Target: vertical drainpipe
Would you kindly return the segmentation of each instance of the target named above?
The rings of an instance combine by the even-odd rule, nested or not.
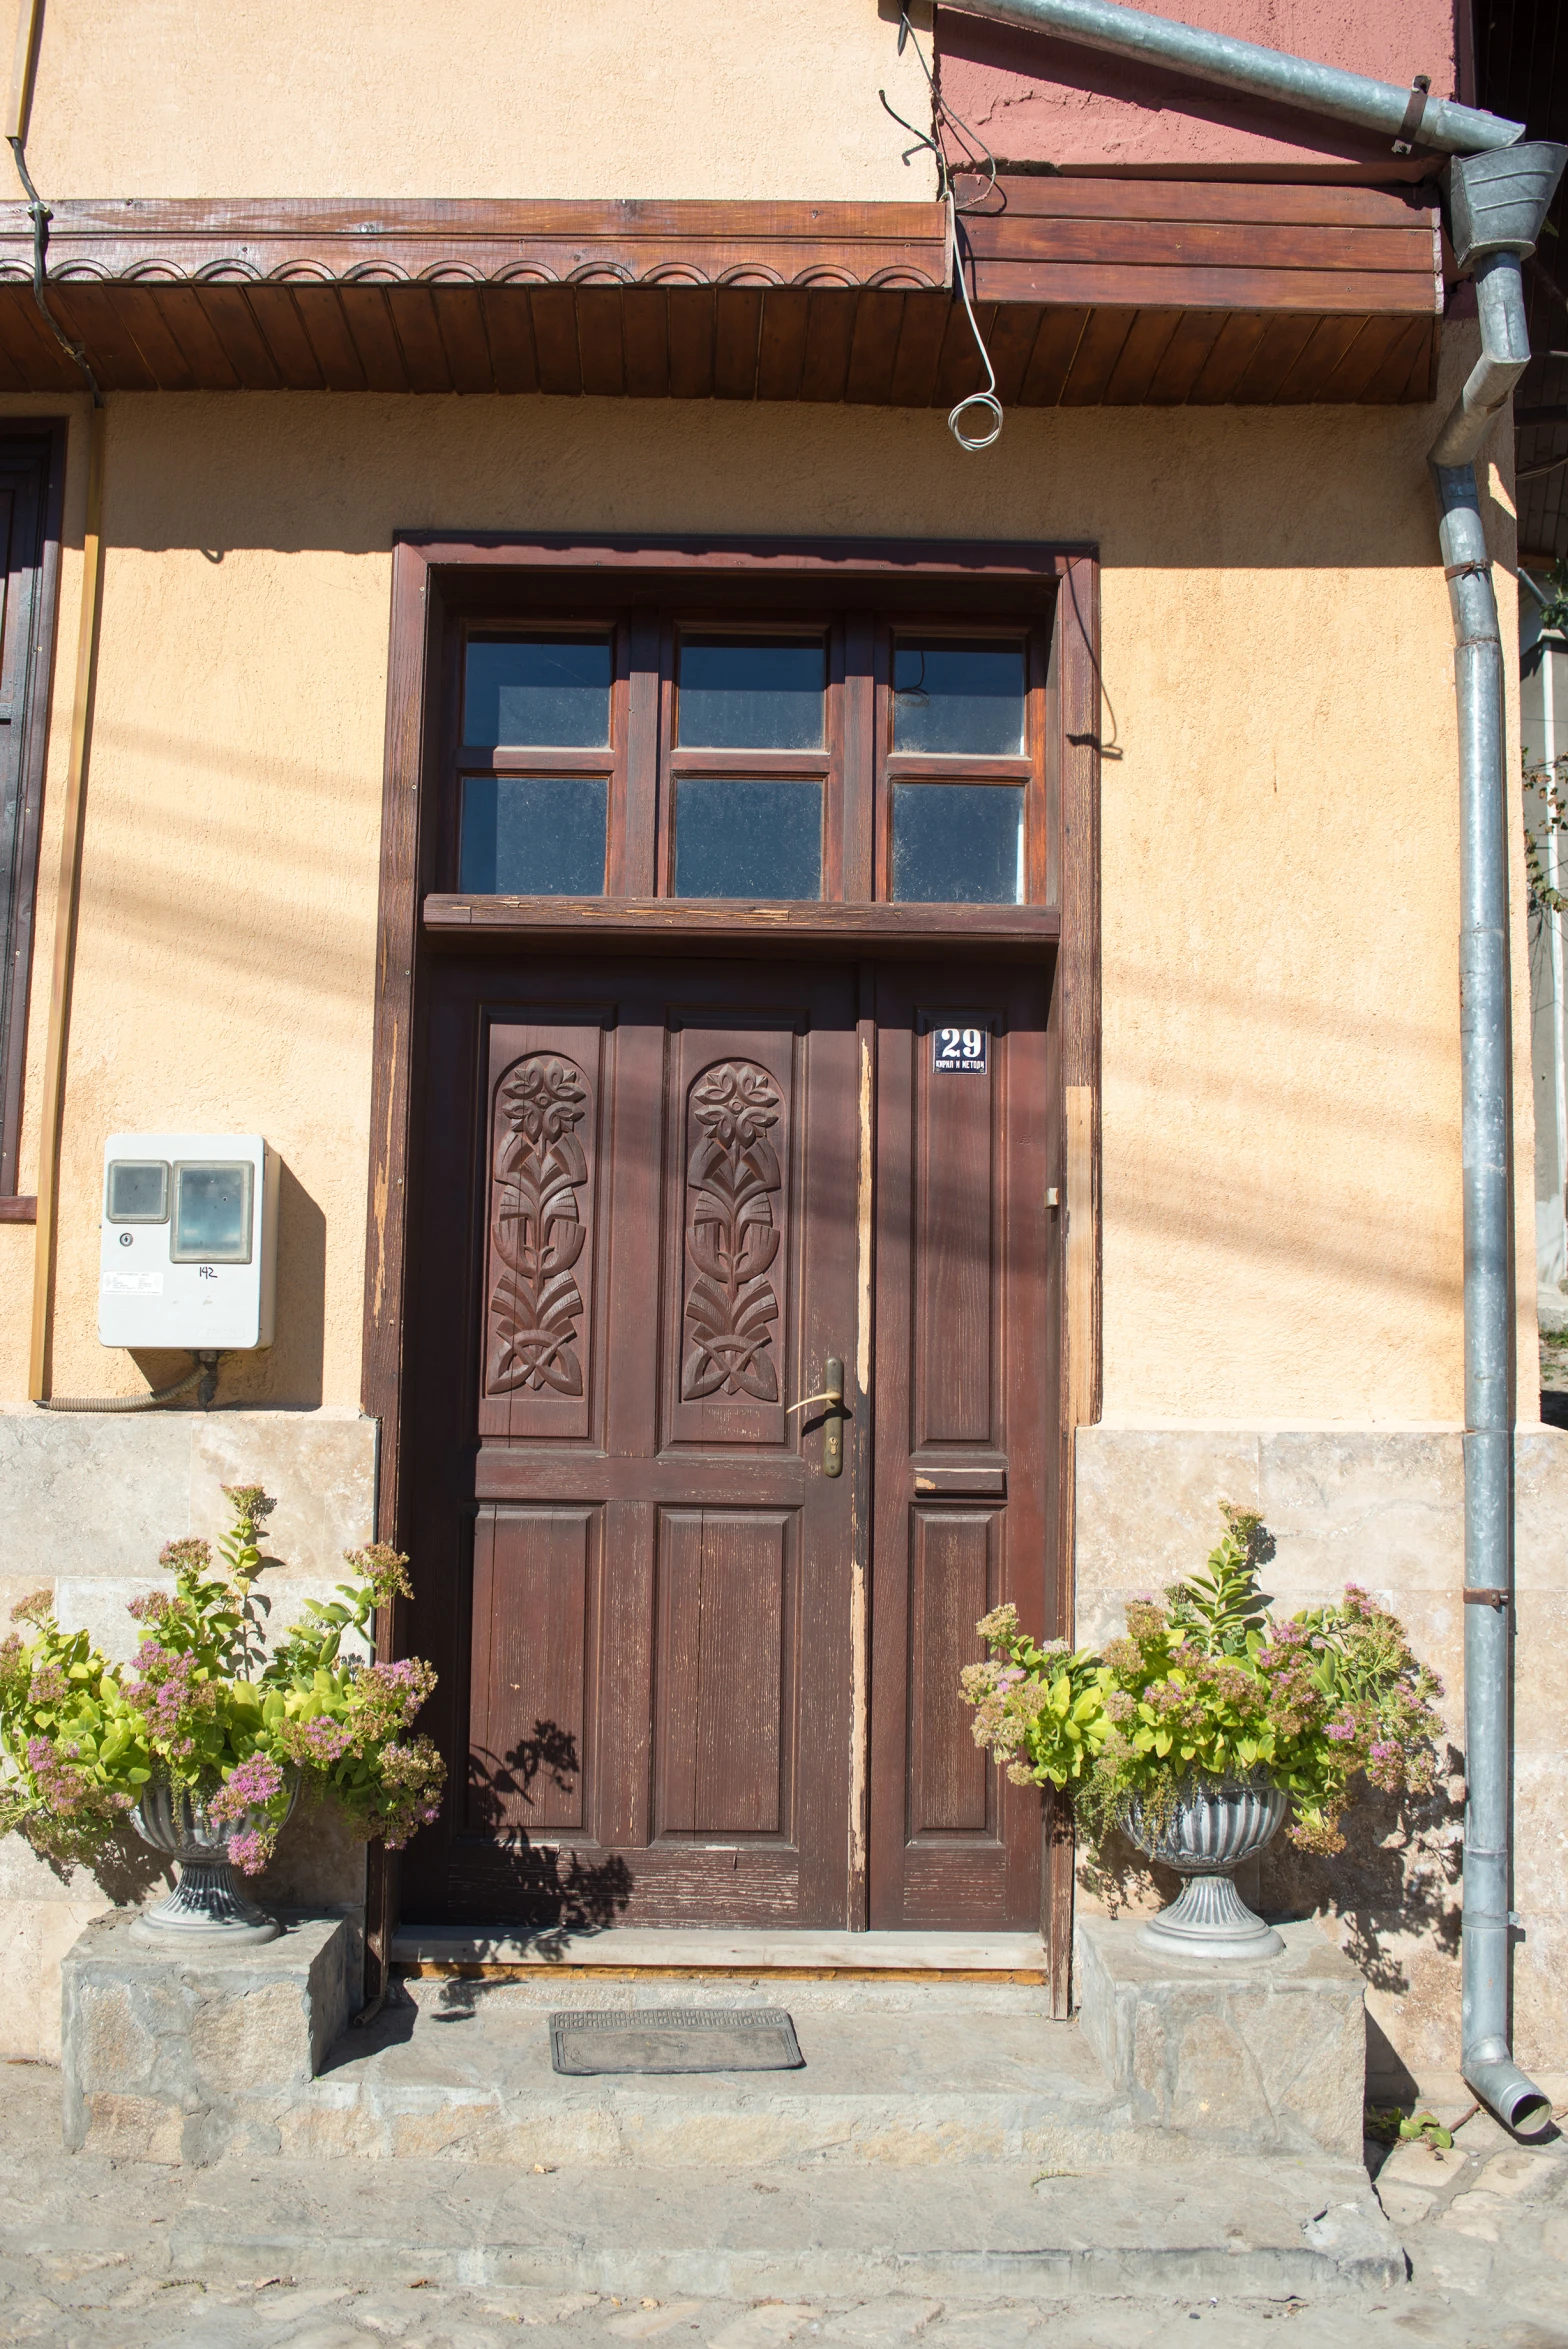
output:
[[[1512,2128],[1533,2135],[1550,2121],[1550,2100],[1512,2061],[1509,1968],[1511,1842],[1510,1700],[1513,1641],[1513,1349],[1508,803],[1503,649],[1473,462],[1531,356],[1520,261],[1533,248],[1568,152],[1545,142],[1454,162],[1449,174],[1448,211],[1459,266],[1474,266],[1483,351],[1429,452],[1454,625],[1461,815],[1461,1032],[1465,1359],[1465,1579],[1464,1596],[1466,1795],[1462,1939],[1462,2072],[1478,2097]]]
[[[1414,146],[1450,155],[1446,212],[1461,271],[1474,266],[1483,351],[1430,453],[1453,616],[1461,791],[1461,1049],[1463,1116],[1465,1374],[1465,1690],[1467,1783],[1462,1950],[1462,2072],[1478,2097],[1512,2128],[1533,2135],[1550,2122],[1550,2101],[1512,2062],[1509,2025],[1510,1731],[1513,1575],[1512,1295],[1510,1145],[1511,1054],[1504,664],[1473,463],[1531,355],[1519,264],[1533,249],[1568,153],[1550,142],[1519,143],[1525,126],[1432,97],[1421,79],[1406,91],[1283,52],[1201,30],[1113,0],[962,0],[968,11],[1392,135],[1400,155]]]

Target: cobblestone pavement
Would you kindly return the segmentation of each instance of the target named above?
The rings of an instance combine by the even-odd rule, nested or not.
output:
[[[58,2076],[42,2065],[0,2067],[0,2343],[86,2349],[501,2349],[526,2338],[532,2349],[613,2349],[616,2342],[665,2342],[673,2349],[768,2349],[793,2340],[803,2349],[887,2349],[916,2340],[929,2349],[1127,2349],[1185,2339],[1238,2349],[1288,2340],[1295,2349],[1393,2349],[1393,2344],[1432,2343],[1447,2349],[1568,2349],[1568,2141],[1559,2135],[1526,2149],[1481,2115],[1466,2122],[1450,2155],[1407,2144],[1382,2163],[1377,2189],[1411,2256],[1411,2282],[1379,2297],[1098,2297],[933,2301],[895,2295],[809,2304],[781,2298],[748,2305],[691,2299],[621,2301],[604,2294],[380,2283],[374,2275],[321,2287],[275,2275],[221,2284],[173,2270],[168,2230],[200,2206],[214,2173],[64,2154],[58,2138]],[[322,2161],[310,2205],[329,2234],[342,2170],[365,2165]],[[377,2164],[393,2222],[405,2164]],[[1189,2149],[1181,2155],[1201,2192],[1202,2162]]]

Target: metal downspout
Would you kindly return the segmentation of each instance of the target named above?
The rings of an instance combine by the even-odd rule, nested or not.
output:
[[[1510,1159],[1512,1071],[1504,658],[1473,460],[1529,358],[1529,344],[1518,252],[1489,255],[1476,266],[1483,353],[1432,447],[1431,461],[1454,625],[1461,812],[1461,1055],[1463,1120],[1465,1379],[1465,1680],[1466,1806],[1463,1877],[1461,2070],[1478,2097],[1512,2128],[1531,2135],[1550,2123],[1550,2099],[1513,2062],[1510,2041],[1510,1698],[1513,1633],[1513,1311]]]
[[[1520,263],[1533,248],[1568,152],[1543,142],[1520,146],[1524,125],[1339,71],[1101,0],[963,0],[968,10],[1393,134],[1402,150],[1413,144],[1451,154],[1445,208],[1461,271],[1474,267],[1483,352],[1429,451],[1454,623],[1461,808],[1461,1034],[1465,1370],[1465,1681],[1466,1793],[1462,1942],[1462,2074],[1477,2096],[1514,2130],[1533,2135],[1550,2124],[1551,2101],[1513,2062],[1510,2039],[1511,1675],[1513,1636],[1513,1351],[1509,907],[1504,659],[1473,462],[1531,356]]]

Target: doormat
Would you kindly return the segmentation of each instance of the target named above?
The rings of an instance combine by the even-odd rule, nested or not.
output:
[[[564,2075],[700,2073],[804,2068],[804,2064],[791,2016],[782,2010],[754,2008],[666,2008],[574,2011],[552,2014],[550,2024],[553,2069]]]

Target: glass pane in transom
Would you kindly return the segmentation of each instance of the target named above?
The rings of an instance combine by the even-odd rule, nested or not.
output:
[[[895,647],[893,748],[898,752],[979,756],[1019,756],[1025,749],[1025,665],[1023,644],[1019,641],[900,638]]]
[[[463,739],[466,746],[605,747],[610,739],[611,642],[608,634],[582,634],[470,639],[467,649]]]
[[[1024,792],[1022,786],[909,783],[893,786],[893,898],[908,902],[955,903],[1022,903],[1024,899]]]
[[[681,638],[678,675],[677,741],[683,748],[818,749],[823,744],[827,649],[823,638],[733,637],[710,634],[685,634]]]
[[[607,785],[605,778],[533,778],[469,777],[464,784],[459,888],[474,894],[595,896],[603,894],[605,873]]]
[[[681,777],[676,786],[674,895],[692,898],[813,899],[821,897],[823,788],[816,781],[691,777]]]

